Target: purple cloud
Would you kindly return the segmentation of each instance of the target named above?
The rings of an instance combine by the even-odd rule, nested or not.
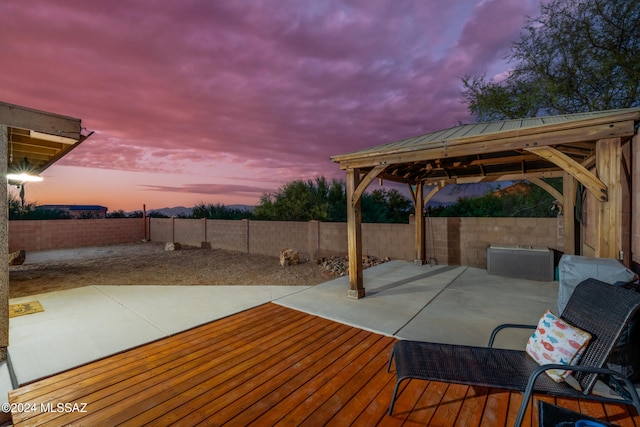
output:
[[[262,0],[94,2],[33,0],[27,6],[21,0],[4,0],[0,5],[0,51],[5,59],[0,77],[0,100],[81,118],[84,126],[97,132],[59,164],[117,170],[188,174],[192,163],[223,162],[234,167],[238,178],[267,182],[275,189],[290,180],[320,175],[340,177],[341,171],[328,160],[330,156],[448,127],[471,120],[460,94],[462,76],[499,68],[510,45],[517,37],[525,16],[535,12],[535,0],[496,0],[445,2],[398,0],[364,1]]]

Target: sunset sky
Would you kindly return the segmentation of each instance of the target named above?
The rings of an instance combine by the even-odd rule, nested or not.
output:
[[[142,0],[138,1],[4,0],[0,1],[0,101],[79,118],[87,130],[96,132],[79,147],[43,173],[44,181],[26,186],[26,202],[41,204],[97,204],[127,211],[183,205],[191,207],[198,203],[257,204],[262,193],[274,191],[291,180],[321,177],[344,179],[344,172],[328,157],[473,121],[461,95],[461,77],[484,74],[499,78],[511,67],[504,60],[512,43],[517,40],[526,17],[537,14],[539,0]]]

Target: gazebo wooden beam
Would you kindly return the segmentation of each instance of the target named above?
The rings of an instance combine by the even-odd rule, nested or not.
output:
[[[531,177],[527,180],[534,184],[546,191],[559,202],[562,203],[563,201],[563,195],[551,185],[541,179],[535,177]]]
[[[597,235],[595,255],[599,257],[621,259],[622,241],[622,191],[621,174],[622,150],[620,138],[611,138],[598,141],[596,145],[597,159],[596,166],[599,176],[610,190],[608,200],[597,203],[596,224]]]
[[[564,172],[563,181],[563,210],[564,230],[563,237],[564,253],[568,255],[573,255],[579,252],[576,247],[575,207],[577,186],[577,181],[574,176],[567,172]]]
[[[445,181],[440,181],[436,183],[429,186],[434,186],[424,198],[424,203],[423,207],[443,188],[447,185]]]
[[[382,165],[375,167],[371,170],[360,180],[352,195],[350,199],[352,205],[355,205],[360,199],[362,195],[370,183],[377,177],[382,173],[387,166],[385,165]]]
[[[469,184],[485,182],[513,181],[526,180],[532,178],[538,178],[542,179],[547,178],[556,178],[564,176],[562,171],[542,171],[540,172],[528,172],[525,174],[519,173],[508,173],[492,174],[484,176],[479,176],[461,177],[449,179],[426,179],[422,181],[428,185],[437,185],[441,184],[445,185],[462,184]]]
[[[566,155],[551,147],[546,146],[544,147],[535,147],[526,149],[555,164],[575,177],[580,182],[595,196],[597,200],[606,201],[608,196],[608,190],[606,185],[586,168]]]

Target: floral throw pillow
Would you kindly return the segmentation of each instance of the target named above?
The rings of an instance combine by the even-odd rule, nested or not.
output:
[[[578,328],[572,326],[563,321],[547,310],[538,323],[537,328],[529,340],[526,347],[526,351],[539,365],[550,364],[560,364],[569,365],[576,364],[586,348],[591,338],[591,334]],[[556,382],[561,382],[572,373],[566,370],[553,369],[544,372]]]

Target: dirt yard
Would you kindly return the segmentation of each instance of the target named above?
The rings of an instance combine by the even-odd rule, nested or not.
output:
[[[163,244],[149,242],[103,248],[98,252],[78,251],[67,259],[56,257],[34,261],[39,257],[34,253],[32,261],[27,251],[25,265],[10,266],[10,298],[20,297],[90,285],[284,285],[314,285],[333,279],[333,275],[314,262],[306,262],[293,266],[281,266],[277,253],[272,257],[215,249],[185,248],[175,251],[165,251]]]

